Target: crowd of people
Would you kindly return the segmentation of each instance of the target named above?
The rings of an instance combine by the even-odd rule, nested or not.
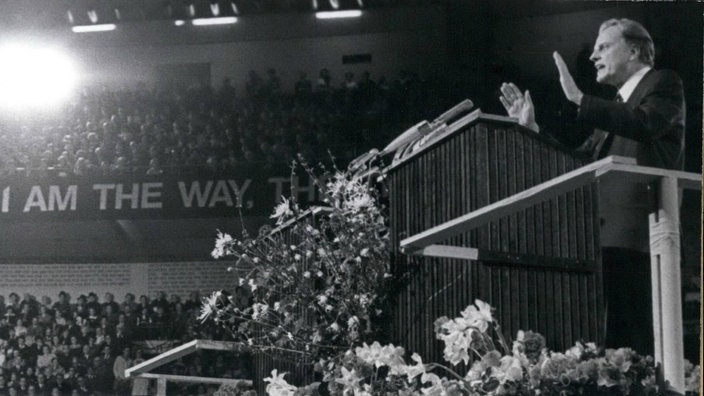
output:
[[[8,117],[0,113],[0,179],[40,180],[45,178],[146,177],[153,175],[199,175],[244,169],[286,166],[300,153],[309,163],[334,157],[339,165],[373,147],[383,147],[405,127],[444,109],[438,96],[429,94],[436,82],[424,80],[414,73],[402,72],[390,82],[383,77],[373,80],[368,72],[357,77],[349,71],[339,83],[324,68],[314,80],[301,72],[291,90],[284,89],[277,71],[271,68],[264,73],[249,72],[242,92],[237,92],[228,78],[215,88],[205,85],[182,87],[173,84],[151,87],[141,84],[131,89],[83,89],[58,116],[48,114]],[[143,340],[164,340],[169,347],[196,339],[230,339],[221,327],[197,322],[201,298],[196,292],[182,302],[178,295],[136,296],[128,293],[119,304],[110,292],[101,299],[93,292],[73,297],[62,291],[54,302],[48,295],[38,299],[28,293],[0,295],[0,395],[77,395],[148,394],[147,383],[124,377],[124,370],[155,354]],[[234,354],[216,355],[203,350],[157,369],[166,374],[227,378],[251,378],[251,359]],[[191,395],[212,394],[214,386],[169,384],[168,394]]]
[[[169,84],[152,87],[142,84],[132,89],[118,90],[105,88],[82,90],[59,116],[0,118],[0,177],[47,177],[148,175],[220,172],[251,166],[266,168],[288,163],[300,154],[310,162],[329,158],[330,154],[341,160],[350,159],[368,149],[385,145],[406,126],[413,124],[442,109],[445,104],[435,95],[430,95],[437,80],[424,80],[418,74],[402,71],[393,81],[382,77],[374,80],[367,71],[358,77],[348,71],[340,83],[334,82],[328,69],[322,69],[315,80],[301,72],[292,89],[285,90],[276,69],[270,69],[263,75],[252,70],[247,77],[244,92],[237,92],[228,77],[216,88],[202,84],[185,87]]]
[[[221,328],[211,325],[201,325],[197,320],[201,302],[198,292],[192,292],[183,302],[178,295],[167,296],[163,291],[151,298],[143,294],[137,300],[133,294],[127,293],[121,303],[115,301],[113,294],[107,292],[101,301],[95,292],[78,296],[74,302],[69,293],[61,291],[54,303],[47,295],[38,300],[30,294],[24,294],[22,298],[14,292],[9,295],[7,300],[0,294],[0,395],[38,396],[47,395],[146,395],[149,391],[149,382],[143,379],[126,378],[124,371],[157,353],[146,346],[145,340],[157,340],[170,341],[163,345],[177,345],[195,339],[227,339]],[[183,358],[160,368],[168,374],[226,378],[251,378],[249,358],[232,354],[209,355],[204,351]],[[170,387],[170,394],[197,395],[213,390],[201,385]]]

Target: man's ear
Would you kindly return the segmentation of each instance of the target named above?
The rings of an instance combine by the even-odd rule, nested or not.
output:
[[[630,49],[630,55],[629,59],[631,60],[635,60],[639,58],[640,53],[640,49],[636,46],[631,46]]]

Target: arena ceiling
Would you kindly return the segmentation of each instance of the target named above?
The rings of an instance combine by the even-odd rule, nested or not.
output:
[[[77,24],[133,22],[154,20],[200,18],[216,16],[246,15],[291,12],[311,12],[319,10],[371,8],[398,6],[410,4],[416,5],[439,2],[434,0],[31,0],[0,0],[0,27],[17,29],[57,27]]]
[[[437,4],[445,4],[452,13],[453,6],[480,4],[490,7],[495,14],[506,16],[531,16],[575,11],[603,6],[603,2],[599,1],[527,0],[328,0],[30,0],[0,0],[0,30],[26,30],[47,29],[99,23],[112,23],[201,18],[216,16],[240,16],[295,12],[300,13],[338,9],[369,9]]]

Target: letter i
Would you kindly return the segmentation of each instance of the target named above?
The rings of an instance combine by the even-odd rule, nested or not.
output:
[[[2,198],[2,202],[1,209],[2,213],[8,213],[9,211],[10,186],[9,188],[9,186],[4,189],[3,188]]]

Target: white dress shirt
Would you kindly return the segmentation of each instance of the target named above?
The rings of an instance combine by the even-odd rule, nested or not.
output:
[[[618,91],[618,95],[619,94],[623,100],[623,102],[627,102],[632,93],[645,75],[649,71],[653,68],[649,66],[645,66],[631,76],[622,86]]]

